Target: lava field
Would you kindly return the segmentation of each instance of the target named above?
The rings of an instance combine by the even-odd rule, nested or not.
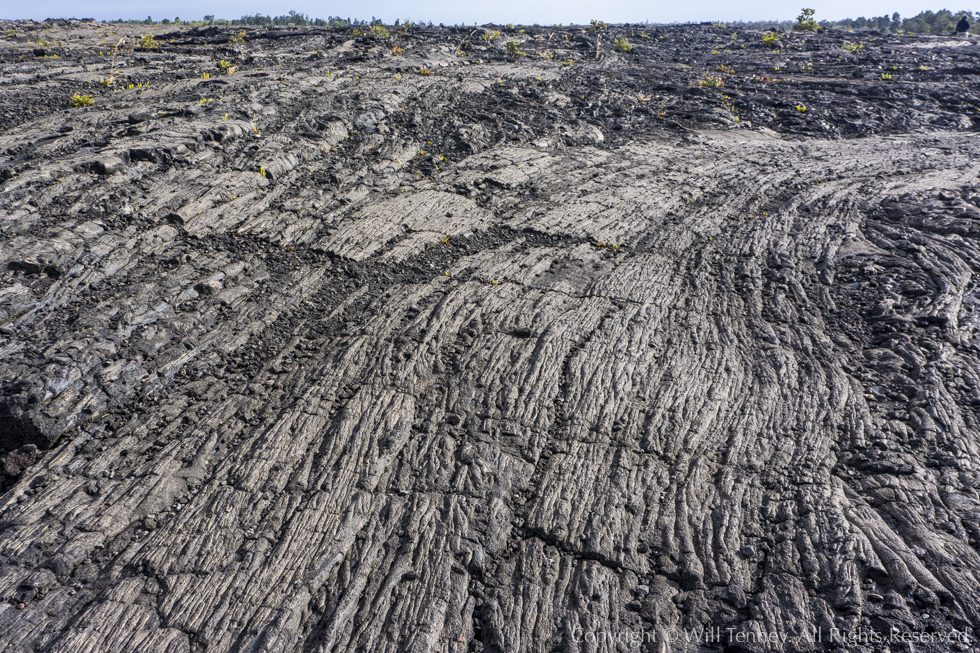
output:
[[[30,652],[700,652],[847,651],[866,653],[976,651],[980,628],[980,50],[973,39],[829,31],[780,33],[772,44],[760,33],[713,25],[573,27],[199,28],[51,20],[0,23],[0,650]]]

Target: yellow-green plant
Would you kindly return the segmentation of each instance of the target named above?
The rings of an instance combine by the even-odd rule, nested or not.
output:
[[[714,88],[723,87],[724,85],[723,77],[706,74],[704,74],[697,84],[700,86]]]
[[[492,30],[486,29],[480,37],[488,43],[492,43],[495,39],[501,36],[500,30]]]
[[[390,36],[389,32],[385,26],[381,25],[371,25],[369,29],[371,34],[377,38],[386,39]]]
[[[509,53],[514,54],[518,54],[520,50],[519,49],[520,44],[518,40],[514,39],[506,41],[506,48]]]
[[[158,47],[158,44],[155,40],[153,36],[149,34],[146,34],[138,39],[137,43],[138,47],[145,49],[149,49]]]
[[[780,37],[782,36],[772,31],[767,31],[763,34],[762,39],[764,44],[771,49],[776,49],[780,47],[779,42]]]
[[[234,45],[244,45],[246,40],[246,30],[240,30],[230,38],[230,43]]]
[[[842,44],[841,49],[850,52],[857,52],[861,50],[863,46],[863,42],[858,41],[856,42],[846,42]]]
[[[392,56],[398,56],[403,55],[405,51],[404,47],[403,47],[396,43],[392,46],[391,51]]]
[[[800,14],[797,18],[797,22],[793,25],[793,29],[797,31],[812,31],[820,28],[820,25],[814,20],[815,10],[811,8],[803,8]]]
[[[806,112],[807,108],[805,105],[797,103],[796,107],[796,111],[801,114]]]
[[[608,30],[608,25],[603,21],[595,19],[590,20],[590,31],[596,32],[602,30]]]
[[[618,51],[626,53],[634,51],[635,46],[630,43],[625,37],[616,37],[614,40],[614,49]]]
[[[227,68],[231,66],[231,64],[229,61],[225,60],[221,59],[223,60],[219,60],[218,64],[222,69]]]
[[[76,92],[69,101],[69,106],[73,108],[88,106],[94,104],[94,97],[90,94],[83,95]]]
[[[210,74],[209,73],[205,71],[206,72],[202,72],[200,76],[201,79],[205,80],[210,78]]]
[[[43,36],[38,36],[36,40],[36,44],[41,47],[45,47],[49,45],[50,41],[46,38]]]

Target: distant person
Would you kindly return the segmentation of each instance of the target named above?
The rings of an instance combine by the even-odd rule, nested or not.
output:
[[[961,37],[967,37],[970,29],[970,23],[965,15],[961,17],[961,18],[956,27],[956,36]]]

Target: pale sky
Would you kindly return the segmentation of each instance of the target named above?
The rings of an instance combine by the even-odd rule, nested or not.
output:
[[[223,18],[238,18],[244,14],[258,13],[276,15],[293,10],[323,19],[330,15],[362,19],[379,18],[389,24],[397,19],[439,23],[556,24],[585,23],[594,18],[611,23],[634,22],[683,22],[794,19],[801,6],[814,7],[818,20],[877,16],[898,11],[905,18],[927,9],[935,11],[945,8],[913,0],[863,0],[859,2],[840,0],[799,0],[799,7],[784,1],[756,0],[747,3],[728,0],[705,0],[690,2],[643,2],[632,0],[502,0],[481,1],[419,0],[413,2],[390,0],[341,0],[333,2],[319,2],[315,0],[157,0],[116,1],[108,0],[38,0],[31,2],[7,0],[0,7],[0,19],[30,18],[89,17],[104,20],[152,17],[156,20],[179,17],[185,20],[198,20],[208,13]],[[954,11],[965,7],[949,6]]]

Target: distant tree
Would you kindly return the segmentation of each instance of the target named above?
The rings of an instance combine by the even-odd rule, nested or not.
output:
[[[802,31],[806,31],[818,29],[821,26],[814,20],[815,11],[811,8],[803,8],[793,27],[794,30]]]

